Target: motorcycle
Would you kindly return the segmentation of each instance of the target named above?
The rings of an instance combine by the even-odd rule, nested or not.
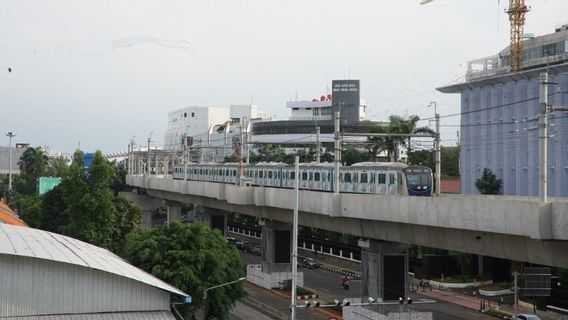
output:
[[[349,286],[350,286],[349,280],[344,280],[342,284],[343,284],[344,291],[345,290],[349,290]]]

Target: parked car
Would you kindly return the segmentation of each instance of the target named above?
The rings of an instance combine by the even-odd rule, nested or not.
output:
[[[237,241],[236,245],[239,250],[246,252],[250,252],[250,251],[252,248],[250,243],[246,241]]]
[[[237,240],[235,238],[231,237],[226,237],[227,243],[231,245],[235,245],[236,247],[237,243]]]
[[[516,316],[515,320],[541,320],[541,318],[536,315],[532,314],[517,314],[517,318]]]
[[[320,264],[312,258],[307,258],[299,257],[298,260],[298,266],[301,267],[309,269],[315,269],[320,267]]]
[[[261,245],[257,244],[253,244],[251,249],[250,252],[252,254],[258,256],[262,256],[263,252]]]

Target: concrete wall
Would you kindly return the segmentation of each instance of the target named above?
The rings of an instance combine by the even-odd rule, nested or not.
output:
[[[568,255],[559,253],[568,251],[568,201],[564,200],[543,204],[531,198],[517,197],[446,195],[439,197],[407,197],[354,194],[335,194],[322,192],[302,191],[300,195],[300,224],[354,235],[367,238],[414,244],[452,250],[456,250],[508,259],[568,267]],[[146,189],[149,195],[181,202],[194,203],[215,208],[291,223],[295,191],[286,189],[235,186],[208,182],[184,181],[138,176],[127,176],[127,182],[131,185]]]

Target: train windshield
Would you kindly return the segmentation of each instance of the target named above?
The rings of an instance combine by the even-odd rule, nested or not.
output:
[[[431,184],[431,175],[427,173],[407,173],[407,183],[408,187],[412,188],[418,186],[430,186]]]

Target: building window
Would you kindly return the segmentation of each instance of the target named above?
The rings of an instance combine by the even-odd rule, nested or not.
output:
[[[184,118],[188,117],[187,116],[187,113],[184,113]]]
[[[195,117],[195,113],[193,111],[191,114],[191,117]]]
[[[299,108],[292,108],[292,110],[299,110]]]

